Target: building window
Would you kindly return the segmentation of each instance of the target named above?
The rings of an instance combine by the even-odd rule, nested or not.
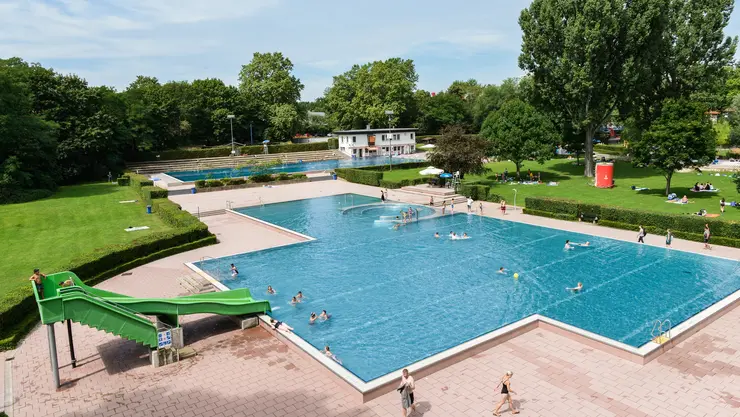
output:
[[[352,138],[352,142],[355,143],[356,143],[356,136],[353,136]]]
[[[384,134],[381,135],[381,140],[384,141],[386,140],[386,135]]]
[[[414,139],[414,133],[410,133],[410,138],[413,139]]]

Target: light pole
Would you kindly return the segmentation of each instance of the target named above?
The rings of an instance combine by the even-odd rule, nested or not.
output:
[[[253,139],[252,126],[252,122],[250,122],[250,145],[253,145]]]
[[[388,117],[389,123],[389,171],[392,171],[392,128],[391,121],[392,115],[395,113],[391,110],[386,110],[385,113]]]
[[[231,155],[233,156],[236,154],[235,149],[233,131],[233,119],[236,117],[233,115],[227,115],[227,117],[230,121],[231,131],[231,148],[232,146]]]
[[[517,190],[515,189],[513,189],[514,193],[514,212],[516,212],[516,206],[517,208],[516,204]]]

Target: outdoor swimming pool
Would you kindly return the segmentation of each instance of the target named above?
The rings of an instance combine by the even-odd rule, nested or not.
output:
[[[356,168],[370,166],[388,165],[391,158],[383,157],[371,157],[367,158],[348,159],[293,163],[289,163],[273,167],[263,171],[267,173],[289,173],[319,171],[330,170],[338,168]],[[239,169],[224,168],[214,169],[206,169],[198,171],[189,171],[167,172],[166,174],[179,180],[185,182],[190,182],[207,178],[216,179],[249,176],[252,172],[249,167]],[[419,162],[424,160],[422,159],[398,158],[392,158],[392,165],[411,162]]]
[[[328,344],[347,369],[366,382],[516,321],[537,313],[636,347],[650,341],[652,323],[657,319],[669,319],[676,325],[740,288],[739,262],[597,237],[460,213],[424,220],[393,230],[388,225],[375,222],[381,215],[392,215],[397,208],[353,209],[343,213],[342,208],[377,202],[377,198],[355,195],[341,195],[245,208],[237,211],[318,238],[314,241],[195,263],[230,288],[250,287],[253,295],[271,300],[273,316],[295,328],[295,333],[320,350]],[[309,314],[326,309],[333,317],[328,321],[309,325]],[[564,240],[591,242],[591,247],[564,251]],[[472,239],[452,241],[445,236],[451,231],[470,234]],[[288,301],[300,290],[307,299],[294,308]],[[240,272],[238,279],[228,279],[228,263],[236,264]],[[564,289],[583,281],[585,289],[578,295]],[[279,293],[268,297],[266,285],[272,285]],[[496,272],[502,265],[511,272],[501,275]],[[443,237],[437,240],[433,236],[437,230]],[[513,279],[512,272],[519,272],[519,280]]]

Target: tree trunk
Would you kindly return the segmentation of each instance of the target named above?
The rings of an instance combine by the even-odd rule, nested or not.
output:
[[[593,155],[593,137],[595,132],[595,128],[591,127],[586,129],[586,134],[584,146],[584,176],[589,177],[594,177],[595,173],[595,165]]]
[[[517,180],[520,180],[520,174],[521,162],[515,162],[516,170]]]
[[[670,194],[671,192],[671,181],[673,173],[673,171],[671,171],[666,174],[666,196]]]

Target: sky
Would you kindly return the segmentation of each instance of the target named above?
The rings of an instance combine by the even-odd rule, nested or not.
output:
[[[369,1],[343,0],[0,0],[0,59],[15,56],[53,68],[60,73],[76,73],[93,85],[107,85],[123,91],[138,75],[155,76],[161,81],[219,78],[228,84],[237,85],[240,67],[249,62],[254,52],[281,52],[293,62],[295,74],[305,86],[301,98],[308,101],[322,96],[334,76],[349,70],[354,65],[398,56],[414,60],[419,78],[417,88],[435,92],[444,90],[453,81],[473,78],[484,84],[499,83],[504,79],[524,75],[517,63],[521,40],[518,16],[531,0],[377,0]],[[740,11],[738,7],[726,32],[733,36],[740,34]]]

